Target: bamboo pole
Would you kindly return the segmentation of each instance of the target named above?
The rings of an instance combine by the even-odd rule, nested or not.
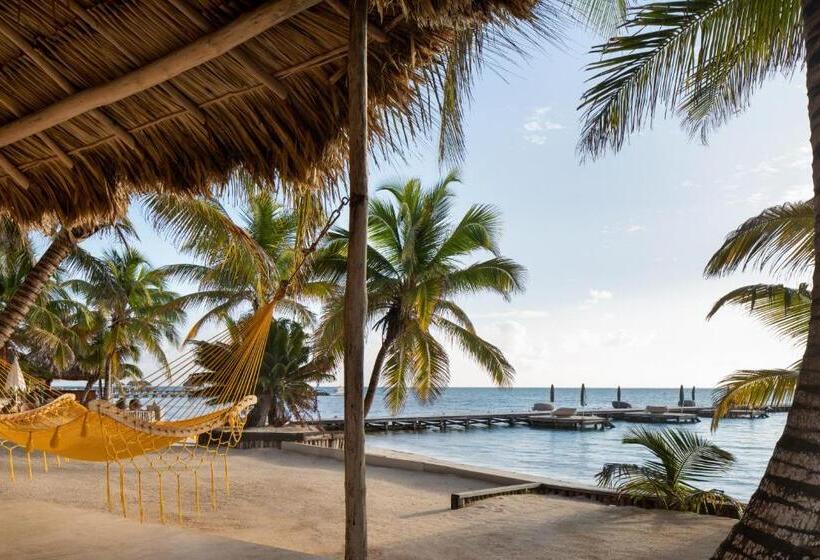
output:
[[[348,96],[349,132],[349,240],[344,310],[345,354],[344,358],[345,416],[345,493],[346,512],[345,560],[364,560],[367,556],[367,546],[363,395],[364,383],[364,338],[367,297],[366,289],[368,185],[367,160],[367,0],[352,0],[350,9],[348,66],[349,82]]]

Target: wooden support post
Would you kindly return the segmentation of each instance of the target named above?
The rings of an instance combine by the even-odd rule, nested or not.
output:
[[[352,0],[349,24],[349,51],[348,62],[349,84],[348,96],[349,132],[349,240],[344,310],[345,444],[345,497],[346,509],[345,560],[365,560],[367,556],[367,522],[366,503],[363,396],[364,386],[364,339],[367,303],[366,281],[367,249],[368,181],[367,163],[368,155],[367,92],[367,38],[368,6],[367,0]]]

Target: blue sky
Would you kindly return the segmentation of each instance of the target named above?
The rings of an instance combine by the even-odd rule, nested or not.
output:
[[[580,116],[575,110],[584,87],[587,38],[578,35],[565,50],[548,49],[499,76],[489,71],[479,80],[467,120],[468,155],[462,167],[463,183],[458,189],[460,212],[473,202],[492,202],[502,211],[505,227],[501,251],[529,268],[528,290],[508,303],[490,296],[464,300],[482,335],[501,346],[518,371],[516,386],[615,386],[711,386],[735,368],[784,367],[800,355],[788,342],[780,341],[742,312],[728,310],[707,324],[703,318],[714,300],[732,287],[769,279],[756,273],[719,280],[704,280],[702,267],[730,229],[769,205],[811,197],[806,101],[802,75],[775,80],[756,95],[751,108],[713,135],[708,146],[690,140],[673,119],[656,121],[654,128],[636,136],[621,153],[581,165],[575,152]],[[399,178],[419,177],[430,183],[441,174],[432,145],[422,143],[404,160],[371,167],[371,186]],[[452,357],[452,384],[458,386],[488,386],[488,378],[457,353]],[[156,265],[180,260],[171,247],[142,227],[143,248]],[[375,353],[375,337],[367,346],[370,359]]]

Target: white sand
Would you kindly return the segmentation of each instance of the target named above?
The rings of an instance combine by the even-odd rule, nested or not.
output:
[[[707,516],[601,505],[593,502],[535,495],[497,497],[454,511],[449,510],[450,492],[491,487],[491,483],[444,475],[374,467],[368,469],[369,539],[373,558],[441,560],[521,559],[707,559],[732,525],[732,520]],[[338,461],[273,450],[263,449],[231,452],[232,496],[220,495],[220,509],[204,513],[197,519],[186,518],[187,531],[199,531],[268,546],[339,558],[343,547],[344,517],[342,464]],[[59,471],[54,469],[48,474],[36,473],[33,482],[25,481],[18,467],[18,482],[12,485],[0,478],[0,500],[42,500],[93,511],[105,511],[101,466],[72,462]],[[170,517],[174,516],[176,493],[169,482],[166,487],[166,506]],[[157,516],[154,503],[148,509],[149,522],[143,526],[149,535]],[[183,494],[183,508],[188,513],[193,499],[191,491]],[[88,526],[78,539],[93,539]],[[30,539],[36,539],[36,525],[32,524]],[[129,514],[134,515],[135,503],[129,502]],[[155,494],[155,488],[146,488],[146,495]]]

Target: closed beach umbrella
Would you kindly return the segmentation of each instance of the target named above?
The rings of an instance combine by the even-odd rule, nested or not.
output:
[[[549,394],[549,400],[552,404],[555,400],[555,389],[553,384],[551,384]]]
[[[679,401],[678,405],[683,407],[683,402],[685,399],[684,390],[684,386],[682,385],[680,386],[679,395]]]
[[[586,400],[586,391],[585,386],[582,382],[580,394],[580,403],[581,407],[585,407],[587,403]]]
[[[5,382],[4,389],[8,392],[26,392],[26,383],[17,359],[16,356],[11,364]]]
[[[616,396],[616,401],[620,402],[622,400],[621,397],[621,390],[620,386],[617,387]]]
[[[695,386],[692,387],[691,395],[691,399],[693,402],[696,401],[696,393]]]

